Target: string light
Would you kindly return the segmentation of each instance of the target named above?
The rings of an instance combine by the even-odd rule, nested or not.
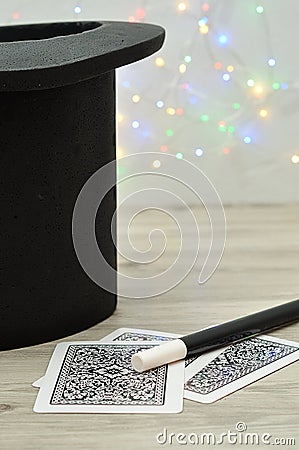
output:
[[[158,57],[155,59],[155,63],[157,67],[163,67],[165,66],[165,62],[163,58],[162,57]]]
[[[166,111],[167,113],[167,114],[172,116],[175,115],[176,112],[174,108],[170,107],[169,108],[168,107]]]
[[[156,106],[159,108],[163,108],[164,106],[164,102],[162,100],[158,100],[156,103]]]
[[[203,114],[200,116],[200,120],[203,122],[208,122],[209,120],[209,116],[207,114]]]
[[[263,95],[264,91],[263,86],[260,85],[256,85],[254,88],[254,93],[256,97],[259,97]]]
[[[161,166],[161,162],[158,160],[153,161],[153,164],[152,164],[154,168],[159,168]]]
[[[178,3],[177,7],[179,12],[185,12],[187,9],[187,4],[185,2],[182,2]]]
[[[227,128],[224,121],[220,121],[218,124],[218,130],[221,132],[226,132]]]
[[[12,17],[15,21],[16,20],[20,18],[20,13],[18,12],[13,12]]]
[[[124,118],[124,116],[120,113],[118,113],[117,116],[117,122],[119,123],[123,122]]]
[[[203,25],[205,26],[200,26],[199,29],[200,33],[204,35],[208,34],[209,30],[209,26],[207,25]]]
[[[128,21],[129,23],[133,23],[137,21],[136,20],[134,16],[129,16]]]
[[[222,75],[222,79],[225,81],[229,81],[231,77],[230,77],[229,73],[225,73]]]
[[[182,74],[186,72],[187,66],[184,64],[180,64],[179,67],[179,72]]]
[[[132,96],[132,100],[134,103],[138,103],[140,100],[140,96],[137,94],[136,94]]]
[[[138,8],[136,11],[136,17],[140,20],[144,19],[146,14],[145,10],[142,8]]]
[[[80,14],[82,11],[81,7],[80,6],[76,6],[74,7],[74,11],[76,14]]]
[[[140,127],[140,125],[139,121],[135,120],[132,122],[132,126],[135,130],[136,129]]]
[[[165,94],[160,94],[162,98],[153,99],[152,108],[165,109],[160,113],[156,112],[157,117],[167,120],[166,114],[170,116],[178,116],[173,119],[169,118],[169,125],[174,128],[162,129],[162,144],[158,143],[156,148],[163,152],[172,152],[179,160],[184,158],[184,154],[180,151],[175,152],[171,146],[175,139],[167,139],[176,136],[176,129],[174,124],[178,123],[180,117],[185,115],[180,122],[183,126],[185,121],[196,116],[197,123],[205,128],[202,132],[217,135],[217,131],[228,134],[223,136],[228,142],[228,148],[223,145],[218,149],[222,154],[227,155],[232,152],[231,147],[233,140],[238,138],[235,134],[235,128],[239,131],[237,121],[245,110],[243,104],[240,112],[241,105],[238,101],[228,100],[227,105],[231,108],[231,113],[227,112],[227,122],[217,120],[217,115],[212,114],[212,104],[216,109],[216,103],[208,103],[207,99],[210,100],[210,95],[205,96],[205,92],[199,87],[192,71],[194,67],[195,47],[186,43],[184,53],[180,54],[177,64],[177,70],[181,75],[187,73],[192,83],[179,81],[177,96],[170,97],[168,89]],[[204,40],[211,50],[209,54],[211,63],[210,70],[220,71],[218,77],[214,72],[214,79],[226,82],[235,81],[235,88],[239,88],[239,101],[245,96],[248,102],[253,101],[252,107],[248,111],[249,116],[255,113],[256,118],[267,119],[271,113],[268,109],[268,95],[271,96],[271,90],[279,90],[294,89],[295,84],[290,81],[290,88],[287,82],[268,81],[266,85],[263,80],[269,80],[269,72],[259,74],[249,70],[233,49],[221,50],[226,53],[218,56],[223,62],[213,60],[213,55],[217,55],[217,49],[211,47],[224,47],[231,42],[232,36],[229,29],[220,29],[220,33],[215,32],[217,23],[212,15],[217,9],[210,12],[211,8],[208,2],[200,4],[201,13],[192,24],[199,29],[200,34],[208,34],[210,23],[213,23],[211,40],[205,41],[204,37],[200,40],[201,44]],[[145,128],[143,121],[135,120],[125,117],[120,112],[117,116],[117,121],[120,125],[124,120],[135,129],[140,129],[136,134],[138,138],[147,137],[151,132]],[[137,104],[147,98],[140,89],[139,84],[126,80],[121,83],[124,88],[130,88],[129,95],[133,103]],[[155,67],[162,68],[167,64],[167,71],[161,71],[161,75],[170,73],[171,67],[165,52],[164,57],[159,56],[154,59]],[[177,0],[176,7],[177,16],[189,10],[190,6],[188,0]],[[264,72],[268,67],[273,68],[277,65],[277,61],[272,52],[264,57]],[[143,20],[146,15],[145,7],[134,10],[134,15],[130,16],[129,21]],[[254,132],[250,130],[248,135],[241,135],[241,143],[248,144],[257,144]],[[200,147],[196,148],[191,148],[189,152],[197,157],[202,157],[206,150]],[[257,14],[264,14],[264,7],[257,3],[254,7]],[[289,157],[294,164],[299,164],[299,154],[294,154]],[[157,159],[149,163],[156,168],[160,168],[161,160]],[[181,20],[194,19],[193,11],[190,15],[181,15]],[[73,6],[73,11],[77,14],[82,12],[81,6]],[[117,158],[123,155],[122,147],[117,147]],[[199,107],[203,111],[208,111],[211,116],[205,113],[198,114]],[[225,92],[229,93],[231,84],[229,83]],[[266,125],[263,121],[259,120],[259,126]],[[176,77],[181,81],[182,77],[177,73]],[[240,61],[236,67],[229,62],[234,63]],[[138,105],[134,111],[140,110]],[[232,121],[235,125],[227,125]],[[215,139],[220,140],[219,134]],[[270,44],[265,48],[272,48]],[[196,107],[189,106],[198,104]],[[258,102],[259,97],[263,99]],[[214,147],[215,142],[210,145]],[[204,126],[206,122],[210,123]]]
[[[197,148],[196,150],[195,148],[195,154],[198,158],[199,157],[203,156],[204,152],[205,151],[201,148]]]
[[[208,23],[208,19],[207,17],[203,17],[198,20],[198,25],[199,27],[203,27],[207,25]]]
[[[259,112],[260,117],[265,118],[268,116],[268,111],[265,109],[261,109]]]
[[[228,38],[225,34],[221,34],[218,38],[218,42],[222,45],[224,45],[228,42]]]

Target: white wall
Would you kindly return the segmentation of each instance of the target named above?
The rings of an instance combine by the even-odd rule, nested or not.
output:
[[[299,121],[298,98],[299,77],[298,46],[298,30],[299,2],[295,0],[249,0],[245,1],[227,0],[207,0],[209,11],[202,12],[203,1],[189,0],[187,11],[179,13],[177,0],[84,0],[80,1],[60,0],[12,0],[8,1],[0,0],[0,20],[2,24],[10,24],[49,21],[97,19],[102,20],[128,20],[129,16],[136,16],[137,8],[146,10],[144,21],[161,24],[167,31],[166,43],[159,54],[118,71],[118,97],[119,111],[123,116],[123,121],[119,124],[118,145],[124,154],[146,151],[160,151],[161,145],[167,145],[169,154],[182,153],[186,159],[197,165],[214,183],[224,203],[274,203],[299,201],[299,164],[294,164],[291,159],[293,155],[299,154],[298,125]],[[204,16],[208,18],[209,32],[205,35],[199,31],[198,20]],[[166,114],[167,107],[182,108],[184,112],[182,116]],[[192,56],[192,62],[186,64],[187,68],[184,74],[179,73],[179,65],[184,63],[184,56]],[[229,64],[234,67],[230,80],[226,82],[221,79]],[[165,66],[160,68],[155,65],[156,56],[164,58]],[[217,41],[220,34],[225,34],[229,40],[223,46]],[[218,131],[219,121],[224,121],[230,131]],[[199,147],[205,151],[202,157],[195,156],[194,150]],[[156,108],[156,100],[163,100],[166,106],[161,109]],[[261,118],[258,112],[265,108],[268,113],[267,118]],[[276,65],[270,68],[267,60],[272,57],[276,59]],[[139,129],[133,129],[131,125],[134,119],[140,122]],[[253,78],[256,82],[254,87],[247,87],[247,80]],[[134,94],[140,95],[140,100],[137,104],[131,101]],[[244,144],[244,136],[251,136],[252,144]],[[215,62],[222,62],[222,69],[217,71],[214,67]],[[257,4],[265,8],[261,15],[256,12]],[[209,115],[209,122],[201,122],[201,115]],[[175,134],[171,137],[166,136],[166,129],[172,129]],[[275,82],[280,83],[280,90],[272,89]],[[240,108],[236,110],[232,107],[232,103],[240,103]],[[82,11],[76,14],[73,9],[78,5]],[[223,148],[229,148],[230,154],[223,154]],[[183,88],[184,84],[189,83],[189,90]],[[123,163],[123,170],[131,169]]]

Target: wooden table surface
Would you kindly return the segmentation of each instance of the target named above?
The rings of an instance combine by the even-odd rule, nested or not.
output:
[[[230,430],[235,431],[235,424],[241,421],[247,424],[247,432],[268,433],[279,438],[296,438],[296,446],[285,446],[286,449],[299,447],[298,363],[293,364],[213,404],[205,405],[185,400],[184,411],[180,414],[153,415],[107,414],[36,414],[31,411],[38,391],[30,384],[43,375],[55,346],[57,342],[73,340],[98,340],[119,327],[145,328],[170,332],[185,333],[298,298],[299,283],[299,205],[286,206],[246,206],[225,208],[228,226],[226,248],[220,267],[212,278],[203,287],[197,284],[198,265],[182,283],[168,292],[157,297],[143,300],[120,298],[114,315],[96,326],[65,339],[36,346],[0,353],[0,448],[4,450],[33,449],[80,449],[84,450],[103,449],[151,449],[164,447],[156,441],[156,436],[166,428],[168,433],[214,433],[218,436]],[[144,245],[147,228],[160,224],[170,235],[169,255],[157,264],[160,269],[175,253],[175,232],[168,218],[145,212],[138,218],[135,228],[136,244]],[[138,276],[150,276],[157,267],[132,264],[120,259],[119,270]],[[299,341],[299,323],[274,332],[270,335],[291,340]],[[203,218],[200,229],[204,238],[203,251],[207,248],[208,224]],[[174,443],[165,447],[181,448],[183,446]],[[222,448],[232,448],[228,443],[218,446]],[[241,448],[237,444],[233,448]]]

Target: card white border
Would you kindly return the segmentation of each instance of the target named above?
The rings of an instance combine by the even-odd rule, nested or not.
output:
[[[159,331],[142,329],[132,328],[120,328],[112,332],[100,340],[99,342],[106,342],[106,341],[110,342],[117,337],[125,333],[139,333],[153,336],[158,335],[165,337],[174,338],[178,338],[182,336],[183,335],[178,334],[163,332]],[[154,342],[156,341],[138,341],[140,342]],[[127,341],[113,341],[116,342],[129,342]],[[164,342],[166,341],[162,341],[158,340],[156,342]]]
[[[110,344],[116,346],[120,346],[133,345],[140,346],[140,341],[115,341],[111,342],[93,341],[75,341],[73,342],[64,342],[57,345],[52,355],[44,381],[41,385],[33,410],[38,413],[180,413],[183,409],[184,368],[184,361],[176,362],[168,365],[168,373],[165,391],[165,404],[160,406],[131,405],[50,405],[49,401],[55,387],[60,368],[65,356],[68,347],[72,345],[81,345]],[[141,344],[150,346],[157,345],[154,341],[148,342],[145,341]]]

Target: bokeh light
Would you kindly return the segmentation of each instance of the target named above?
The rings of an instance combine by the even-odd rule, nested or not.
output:
[[[163,58],[162,57],[158,57],[155,59],[155,63],[157,67],[163,67],[165,66],[165,62]]]
[[[198,158],[199,157],[203,156],[204,152],[205,151],[201,148],[197,148],[196,150],[195,148],[195,154]]]
[[[132,100],[134,103],[138,103],[140,100],[140,96],[138,94],[134,94],[132,97]]]
[[[136,120],[135,119],[132,123],[132,128],[136,129],[140,127],[140,122]]]

